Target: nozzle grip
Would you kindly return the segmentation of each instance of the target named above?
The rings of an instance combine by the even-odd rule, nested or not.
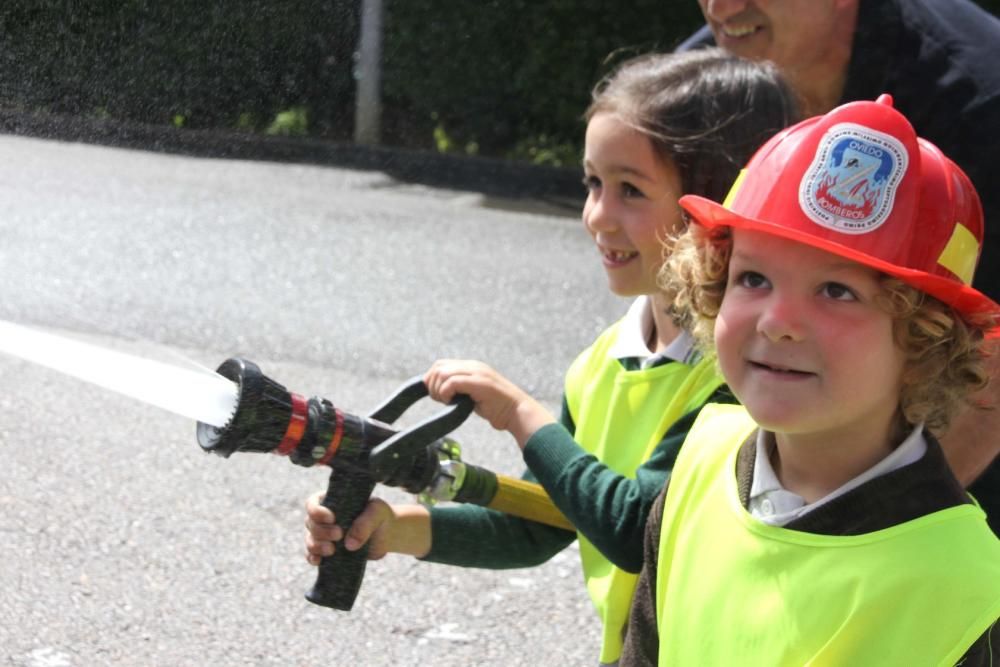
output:
[[[315,604],[343,611],[351,610],[363,580],[367,563],[368,549],[367,543],[356,551],[348,551],[342,540],[336,543],[336,550],[332,556],[322,558],[315,583],[305,596],[307,600]],[[337,524],[346,532],[366,506],[375,486],[374,478],[363,472],[335,468],[330,476],[327,492],[321,504],[334,512]]]

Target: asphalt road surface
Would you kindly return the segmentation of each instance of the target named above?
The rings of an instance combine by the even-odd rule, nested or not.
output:
[[[608,294],[596,255],[576,219],[540,210],[517,211],[494,207],[477,195],[407,186],[378,173],[305,166],[201,159],[0,136],[0,318],[153,359],[213,367],[236,353],[255,360],[269,375],[300,394],[324,396],[349,412],[364,413],[438,357],[480,358],[492,364],[556,409],[563,372],[577,352],[627,306]],[[311,605],[301,596],[315,576],[303,558],[303,499],[327,483],[324,470],[298,468],[275,456],[243,454],[227,459],[204,454],[194,440],[194,422],[12,357],[0,355],[0,664],[28,667],[111,665],[594,665],[599,629],[584,592],[575,547],[536,569],[487,572],[438,566],[395,555],[371,564],[355,609],[344,614]],[[455,433],[469,461],[513,475],[522,469],[514,441],[473,417]],[[399,501],[405,494],[386,488],[381,495]]]

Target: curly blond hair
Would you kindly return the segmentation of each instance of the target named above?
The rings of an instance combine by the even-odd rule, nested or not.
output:
[[[985,363],[987,354],[983,345],[985,331],[996,323],[993,319],[966,320],[952,308],[936,298],[891,276],[882,275],[878,304],[893,320],[894,341],[905,356],[899,405],[901,417],[909,427],[922,423],[935,434],[943,433],[960,407],[973,404],[971,395],[986,386],[988,379]],[[672,251],[658,276],[661,287],[671,295],[677,316],[695,336],[704,351],[712,352],[714,324],[725,293],[732,242],[731,229],[724,227],[710,230],[693,223],[687,230],[671,241]]]
[[[685,52],[645,54],[620,63],[593,87],[591,103],[583,116],[587,122],[600,113],[611,114],[649,139],[657,156],[678,168],[683,193],[700,195],[716,201],[722,201],[740,170],[761,144],[779,131],[800,118],[796,96],[775,65],[765,62],[756,62],[737,57],[720,48],[708,48]]]

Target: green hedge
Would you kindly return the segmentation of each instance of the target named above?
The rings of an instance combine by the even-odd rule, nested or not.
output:
[[[179,0],[155,2],[151,0],[8,0],[0,4],[0,106],[196,128],[235,128],[350,140],[354,109],[353,55],[357,42],[360,0]],[[626,4],[601,0],[384,0],[383,139],[390,145],[520,158],[550,164],[575,163],[583,127],[580,118],[593,83],[615,63],[639,52],[670,49],[703,23],[696,0],[634,0]],[[988,10],[1000,14],[1000,0],[980,0]]]
[[[387,108],[386,129],[393,141],[419,141],[428,146],[435,128],[450,140],[453,149],[492,155],[508,154],[526,142],[540,147],[578,144],[582,129],[580,116],[587,103],[591,86],[614,62],[649,49],[669,50],[703,23],[695,0],[671,3],[660,0],[633,0],[624,12],[622,3],[597,0],[550,0],[546,3],[529,0],[435,0],[433,14],[422,3],[399,1],[387,4],[384,64],[384,94]]]
[[[588,102],[591,85],[610,68],[625,57],[649,50],[670,50],[705,22],[696,0],[637,0],[624,4],[600,0],[476,0],[435,0],[433,14],[426,9],[427,3],[386,0],[387,6],[384,94],[387,108],[387,137],[394,142],[439,148],[529,159],[536,162],[576,164],[583,128],[580,117]],[[1000,14],[1000,0],[980,0],[979,4],[995,14]]]
[[[307,108],[314,133],[349,137],[353,114],[351,61],[357,27],[356,1],[320,2],[313,0],[284,0],[280,3],[261,0],[170,0],[163,2],[136,0],[81,2],[73,0],[8,0],[0,5],[0,101],[5,106],[64,113],[85,114],[150,123],[170,123],[191,127],[266,128],[281,111],[298,107]]]

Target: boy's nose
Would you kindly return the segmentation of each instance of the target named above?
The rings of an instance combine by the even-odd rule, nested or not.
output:
[[[709,20],[723,23],[733,17],[745,11],[750,2],[749,0],[701,0],[703,12]]]
[[[773,342],[784,341],[797,342],[803,340],[806,334],[806,318],[803,314],[803,307],[794,300],[773,295],[767,301],[757,321],[757,331]]]

